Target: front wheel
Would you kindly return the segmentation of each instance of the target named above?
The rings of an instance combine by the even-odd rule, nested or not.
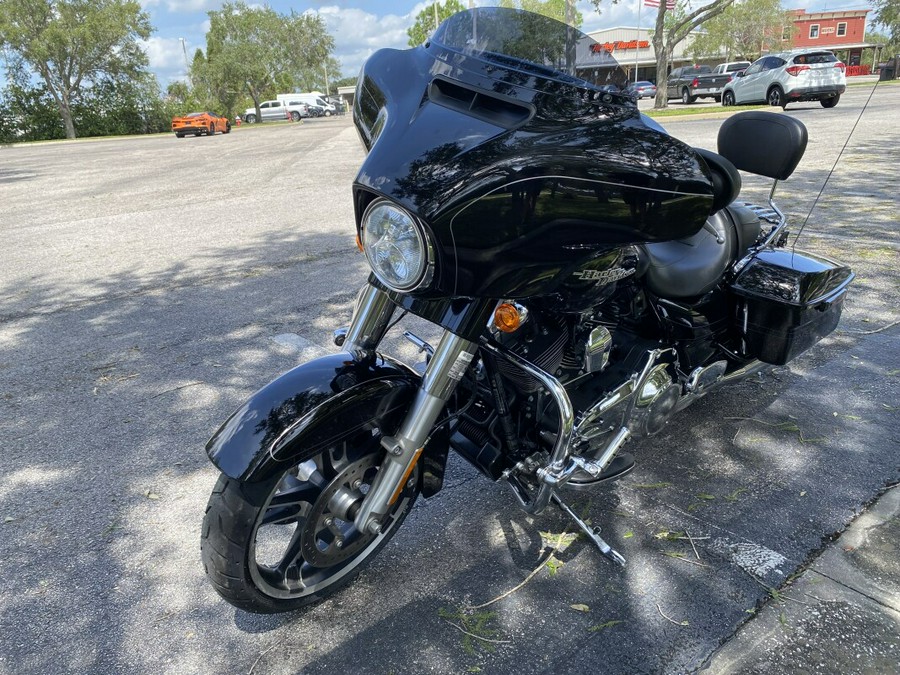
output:
[[[383,520],[380,534],[362,533],[354,527],[353,519],[379,470],[384,451],[380,445],[380,435],[368,430],[352,441],[325,450],[269,479],[258,483],[245,483],[221,476],[209,500],[201,537],[201,552],[205,570],[216,591],[231,604],[248,611],[266,613],[291,611],[322,600],[350,582],[391,538],[404,520],[419,492],[418,467],[414,471],[388,515]]]
[[[247,114],[244,121],[249,124],[252,124],[256,122],[256,117],[253,113],[248,115]]]
[[[722,96],[722,106],[735,106],[735,97],[733,91],[726,91]]]
[[[825,108],[832,108],[836,106],[840,99],[840,95],[836,95],[832,97],[820,100],[821,105]]]
[[[300,116],[299,112],[295,111],[291,111],[291,118],[293,122],[295,122],[299,121],[301,116]]]

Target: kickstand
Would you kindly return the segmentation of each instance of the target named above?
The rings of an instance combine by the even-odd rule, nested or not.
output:
[[[552,501],[558,505],[563,511],[569,515],[594,544],[597,546],[603,555],[622,566],[625,566],[626,562],[625,558],[612,548],[599,536],[600,528],[598,527],[593,528],[572,511],[572,509],[562,501],[558,495],[554,492],[551,497]]]

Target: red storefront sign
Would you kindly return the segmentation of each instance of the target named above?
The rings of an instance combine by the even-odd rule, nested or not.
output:
[[[592,44],[590,48],[592,53],[599,53],[601,50],[610,53],[617,50],[625,50],[644,49],[650,46],[649,41],[643,40],[633,40],[629,41],[618,41]]]

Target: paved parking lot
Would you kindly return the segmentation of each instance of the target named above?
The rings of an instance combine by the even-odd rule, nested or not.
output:
[[[573,530],[557,511],[527,518],[504,486],[486,483],[461,461],[452,461],[446,491],[418,505],[392,543],[359,581],[333,599],[302,614],[263,618],[234,610],[211,591],[200,566],[199,529],[208,494],[216,477],[202,450],[209,433],[254,389],[299,361],[331,347],[330,332],[345,322],[367,266],[355,247],[350,185],[363,151],[348,117],[248,128],[210,138],[161,137],[0,147],[0,440],[0,673],[127,672],[218,673],[368,672],[393,673],[685,672],[699,668],[771,594],[831,536],[851,521],[884,486],[897,480],[898,328],[880,330],[900,319],[900,248],[897,235],[896,168],[900,163],[895,119],[900,87],[878,89],[832,175],[832,168],[870,92],[854,87],[832,111],[813,103],[788,107],[811,131],[808,152],[795,175],[780,188],[778,201],[797,222],[803,222],[829,174],[829,182],[808,220],[801,247],[839,257],[859,274],[838,333],[786,369],[702,400],[675,421],[666,433],[636,448],[638,468],[612,488],[575,500],[630,561],[625,570],[613,567],[580,539],[559,554],[561,566],[541,569],[525,587],[485,609],[478,641],[450,624],[472,620],[459,608],[493,599],[522,582],[540,563],[545,537]],[[720,120],[683,118],[663,121],[673,136],[713,150]],[[748,177],[745,195],[762,202],[769,186]],[[660,533],[687,530],[695,540],[698,558],[683,540],[670,541]],[[390,347],[408,359],[412,351],[394,337]]]

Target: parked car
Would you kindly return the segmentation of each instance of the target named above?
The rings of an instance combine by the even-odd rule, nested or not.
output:
[[[724,87],[722,95],[723,106],[763,103],[784,108],[789,102],[818,100],[825,109],[835,107],[846,88],[846,66],[831,51],[810,49],[766,55],[757,60]]]
[[[305,103],[311,107],[316,106],[321,107],[323,116],[328,116],[335,114],[336,110],[335,106],[320,95],[315,93],[294,93],[292,94],[280,94],[276,97],[282,101],[288,98],[301,101]]]
[[[722,89],[731,77],[729,73],[713,73],[713,69],[707,65],[697,65],[675,68],[669,75],[666,82],[667,99],[681,99],[682,103],[687,104],[693,103],[699,98],[713,98],[718,101],[721,95]]]
[[[646,97],[652,98],[656,96],[657,90],[656,85],[648,81],[637,81],[628,85],[625,92],[632,94],[639,99]]]
[[[727,62],[717,65],[713,70],[713,74],[732,74],[736,72],[744,70],[752,64],[748,61],[737,61],[735,62]]]
[[[288,99],[280,99],[287,109],[291,119],[296,122],[303,118],[307,118],[311,116],[309,106],[303,101]]]
[[[252,124],[258,121],[283,120],[292,118],[291,114],[292,110],[285,102],[277,100],[263,101],[259,106],[262,119],[257,120],[256,108],[247,108],[242,119],[246,122]]]
[[[231,129],[231,125],[228,119],[222,116],[209,112],[194,112],[186,115],[173,117],[171,129],[175,132],[176,137],[181,138],[188,134],[192,134],[196,136],[203,135],[214,135],[216,132],[229,133]]]

